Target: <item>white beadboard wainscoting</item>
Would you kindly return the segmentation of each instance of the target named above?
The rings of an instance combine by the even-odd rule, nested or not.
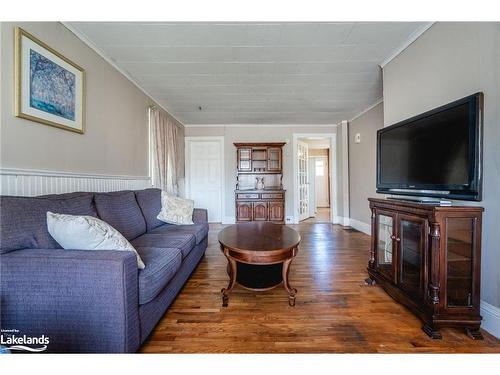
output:
[[[58,194],[79,191],[103,192],[123,190],[136,190],[151,187],[151,178],[146,176],[122,176],[85,174],[34,170],[7,168],[0,168],[0,195],[31,196],[35,196],[49,194]]]

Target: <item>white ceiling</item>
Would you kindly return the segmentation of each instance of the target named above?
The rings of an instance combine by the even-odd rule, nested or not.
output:
[[[343,23],[141,23],[74,22],[66,24],[112,61],[160,104],[184,124],[333,124],[352,118],[382,97],[382,79],[379,64],[401,46],[426,24],[415,22]]]

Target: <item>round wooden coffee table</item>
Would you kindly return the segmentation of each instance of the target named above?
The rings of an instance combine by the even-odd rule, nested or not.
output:
[[[260,291],[272,289],[282,283],[287,292],[290,306],[294,306],[297,290],[290,286],[288,278],[291,263],[298,251],[298,246],[301,239],[299,234],[294,230],[284,225],[265,222],[252,222],[233,225],[225,228],[219,233],[218,238],[222,251],[228,260],[228,272],[230,279],[228,287],[221,290],[224,308],[228,306],[229,296],[236,283],[248,289]]]

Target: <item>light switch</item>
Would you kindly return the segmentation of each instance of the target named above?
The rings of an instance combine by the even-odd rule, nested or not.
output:
[[[361,137],[360,133],[356,133],[355,136],[355,143],[361,143]]]

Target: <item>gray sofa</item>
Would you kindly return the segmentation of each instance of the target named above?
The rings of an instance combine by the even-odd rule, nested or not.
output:
[[[169,225],[155,219],[161,208],[161,191],[156,188],[137,191],[123,191],[107,193],[74,193],[36,197],[0,196],[0,290],[1,294],[0,327],[6,330],[19,330],[17,335],[38,336],[44,335],[50,339],[47,352],[135,352],[146,339],[198,264],[207,247],[208,224],[206,210],[195,209],[193,217],[194,225]],[[63,250],[47,231],[46,211],[66,214],[89,215],[101,218],[122,233],[136,248],[147,267],[138,271],[135,255],[131,252],[70,250]]]

